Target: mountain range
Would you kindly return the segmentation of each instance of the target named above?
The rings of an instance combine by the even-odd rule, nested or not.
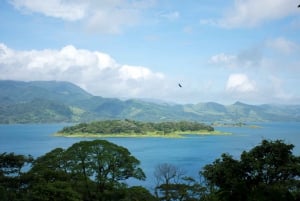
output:
[[[55,81],[33,81],[29,82],[6,80],[0,80],[0,124],[23,123],[47,123],[70,122],[85,122],[108,119],[130,119],[134,120],[159,122],[164,121],[177,121],[181,120],[207,122],[249,122],[272,121],[300,121],[300,105],[274,105],[270,104],[256,105],[250,105],[245,103],[239,102],[229,105],[223,105],[218,103],[212,102],[193,104],[179,104],[159,102],[153,102],[148,100],[136,99],[121,100],[116,98],[106,98],[92,95],[79,87],[69,82]]]

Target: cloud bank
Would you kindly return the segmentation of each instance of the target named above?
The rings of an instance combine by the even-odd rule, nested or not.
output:
[[[297,3],[293,0],[235,0],[233,6],[227,9],[222,17],[218,19],[205,19],[200,21],[204,24],[210,24],[226,28],[252,27],[258,26],[266,22],[273,20],[281,19],[299,13],[299,9],[297,7]]]
[[[25,0],[10,0],[10,3],[17,9],[25,13],[38,13],[50,17],[72,22],[80,22],[91,31],[112,34],[120,33],[126,27],[134,25],[138,23],[144,10],[155,5],[155,0],[103,0],[100,1],[96,0],[55,0],[47,1]]]
[[[299,90],[293,86],[297,86],[297,81],[300,74],[299,68],[299,62],[292,58],[298,57],[300,48],[298,44],[294,41],[289,40],[283,37],[278,37],[276,38],[270,38],[253,47],[240,50],[234,54],[221,52],[210,57],[208,63],[212,65],[215,69],[219,69],[219,71],[226,72],[228,77],[224,88],[224,97],[238,100],[246,102],[265,103],[291,103],[295,104],[299,103]],[[226,76],[224,72],[223,76]]]
[[[257,59],[255,56],[246,54],[241,60],[241,54],[233,55],[222,53],[212,56],[210,62],[215,65],[223,65],[221,75],[217,68],[219,79],[216,77],[207,77],[199,80],[189,77],[181,77],[179,81],[183,84],[182,88],[178,87],[179,79],[170,74],[166,75],[160,72],[154,72],[149,67],[126,64],[121,64],[108,54],[98,51],[92,51],[84,49],[79,49],[71,45],[68,45],[59,49],[27,50],[20,51],[12,49],[0,43],[0,80],[21,80],[25,81],[42,80],[47,80],[68,81],[74,83],[93,94],[105,97],[124,98],[136,98],[157,99],[180,103],[194,103],[211,101],[215,101],[223,103],[231,103],[237,101],[241,101],[249,103],[297,103],[297,88],[290,87],[294,82],[282,82],[285,78],[281,71],[276,72],[276,65],[273,63],[265,65],[265,58],[260,62],[258,66],[252,65],[250,69],[247,65],[239,67],[240,64],[250,63],[254,64]],[[291,72],[286,71],[286,76],[297,76],[292,67]],[[286,88],[296,90],[294,93]],[[265,68],[270,69],[264,72]]]
[[[18,51],[8,48],[5,44],[0,44],[0,79],[25,80],[25,81],[38,80],[54,80],[69,81],[78,85],[94,94],[106,97],[161,97],[159,89],[163,88],[165,81],[165,75],[159,72],[153,72],[148,68],[141,66],[136,66],[121,64],[117,62],[109,55],[101,52],[78,49],[71,45],[66,46],[58,50],[48,49],[42,50]]]

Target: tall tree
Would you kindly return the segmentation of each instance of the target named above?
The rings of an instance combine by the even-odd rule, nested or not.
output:
[[[92,141],[83,141],[74,144],[66,150],[65,154],[69,159],[68,164],[68,168],[74,175],[81,176],[84,180],[86,191],[90,197],[92,192],[96,192],[96,194],[103,198],[103,197],[111,195],[111,191],[114,191],[116,189],[120,189],[125,187],[123,181],[124,181],[130,178],[135,178],[140,180],[144,180],[146,178],[144,173],[140,167],[139,169],[140,162],[125,148],[109,142],[104,140],[96,140]],[[95,189],[90,185],[90,181],[95,181]]]
[[[26,166],[28,170],[33,160],[34,159],[30,156],[18,155],[14,153],[4,153],[0,154],[0,193],[3,200],[15,200],[19,198],[21,199],[20,196],[22,196],[23,189],[26,187],[25,182],[25,176],[23,176],[27,173],[23,171]]]
[[[282,140],[271,141],[263,140],[261,144],[248,151],[244,151],[241,156],[240,160],[233,159],[233,157],[227,154],[224,154],[210,165],[206,165],[201,173],[207,181],[209,186],[218,198],[218,200],[239,200],[243,201],[266,200],[286,201],[289,200],[298,200],[300,193],[299,186],[300,188],[300,157],[294,156],[292,150],[294,146],[290,144],[285,144]]]
[[[158,165],[155,170],[154,175],[157,183],[155,189],[155,193],[157,198],[162,201],[194,201],[199,200],[205,189],[201,184],[194,179],[190,177],[185,176],[184,171],[176,166],[167,163],[163,163]]]
[[[65,150],[61,148],[56,148],[42,156],[33,161],[33,166],[28,173],[28,192],[27,194],[28,200],[45,201],[55,200],[58,201],[79,201],[82,196],[77,192],[77,188],[73,188],[76,179],[76,183],[83,182],[69,173],[71,172],[67,170],[67,164],[68,160],[65,154]]]
[[[82,141],[74,144],[66,150],[59,148],[53,150],[43,156],[39,157],[34,163],[30,173],[32,180],[30,187],[33,194],[35,196],[39,199],[38,195],[46,194],[53,191],[57,191],[57,197],[53,198],[55,200],[77,200],[79,193],[82,200],[99,200],[103,199],[114,200],[119,200],[125,196],[127,186],[123,182],[130,178],[134,178],[142,180],[145,179],[145,174],[139,166],[140,162],[125,148],[104,140],[95,140],[93,141]],[[60,188],[60,186],[64,186],[64,188]],[[65,193],[62,189],[66,189]],[[41,188],[42,185],[46,188]]]

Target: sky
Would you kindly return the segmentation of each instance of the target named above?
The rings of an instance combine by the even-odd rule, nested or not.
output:
[[[193,104],[212,101],[224,104],[232,104],[237,101],[252,104],[300,104],[300,9],[298,0],[140,0],[0,0],[0,80],[19,80],[23,81],[52,80],[72,82],[94,95],[110,98],[138,98],[184,104]]]

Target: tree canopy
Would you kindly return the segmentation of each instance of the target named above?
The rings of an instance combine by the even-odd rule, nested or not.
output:
[[[32,159],[21,155],[9,154],[5,154],[0,155],[0,190],[7,198],[7,200],[17,200],[18,194],[22,195],[21,200],[109,200],[117,200],[126,199],[127,194],[131,194],[135,191],[139,191],[142,197],[148,192],[147,190],[135,189],[127,189],[126,179],[132,178],[143,180],[147,177],[139,166],[140,162],[125,148],[104,140],[94,140],[92,141],[82,141],[74,144],[67,149],[57,148],[49,152],[33,161],[31,169],[27,172],[21,175],[20,171],[26,162]]]
[[[287,144],[280,140],[272,141],[265,140],[250,150],[242,152],[239,159],[225,153],[211,164],[206,165],[200,172],[200,180],[187,176],[183,170],[176,166],[166,163],[157,165],[154,174],[156,181],[153,194],[143,186],[127,186],[126,179],[133,178],[143,181],[146,177],[140,166],[140,162],[125,148],[104,140],[94,140],[90,141],[82,141],[74,144],[67,149],[57,148],[35,159],[30,156],[19,155],[12,153],[0,153],[0,190],[1,200],[8,201],[13,200],[32,201],[78,201],[82,200],[87,201],[130,201],[134,200],[141,201],[147,200],[152,201],[227,201],[231,200],[244,201],[300,201],[300,157],[293,154],[293,144]]]
[[[214,190],[218,200],[239,200],[243,201],[266,200],[299,200],[300,196],[299,186],[300,188],[300,157],[294,156],[292,150],[294,146],[291,144],[285,144],[282,140],[271,141],[263,140],[261,144],[248,151],[244,151],[241,155],[240,160],[235,159],[231,156],[227,154],[223,154],[220,159],[215,160],[212,164],[206,165],[201,173],[207,181],[210,188]]]
[[[201,130],[212,131],[215,129],[208,125],[202,123],[186,121],[174,122],[163,122],[159,123],[147,122],[143,122],[125,119],[126,120],[109,120],[99,121],[88,123],[81,123],[76,125],[63,128],[59,133],[63,133],[67,134],[78,133],[102,134],[117,134],[121,133],[130,134],[134,133],[137,134],[144,134],[148,132],[160,132],[166,134],[173,132],[179,131],[183,132],[188,131],[197,131]]]

